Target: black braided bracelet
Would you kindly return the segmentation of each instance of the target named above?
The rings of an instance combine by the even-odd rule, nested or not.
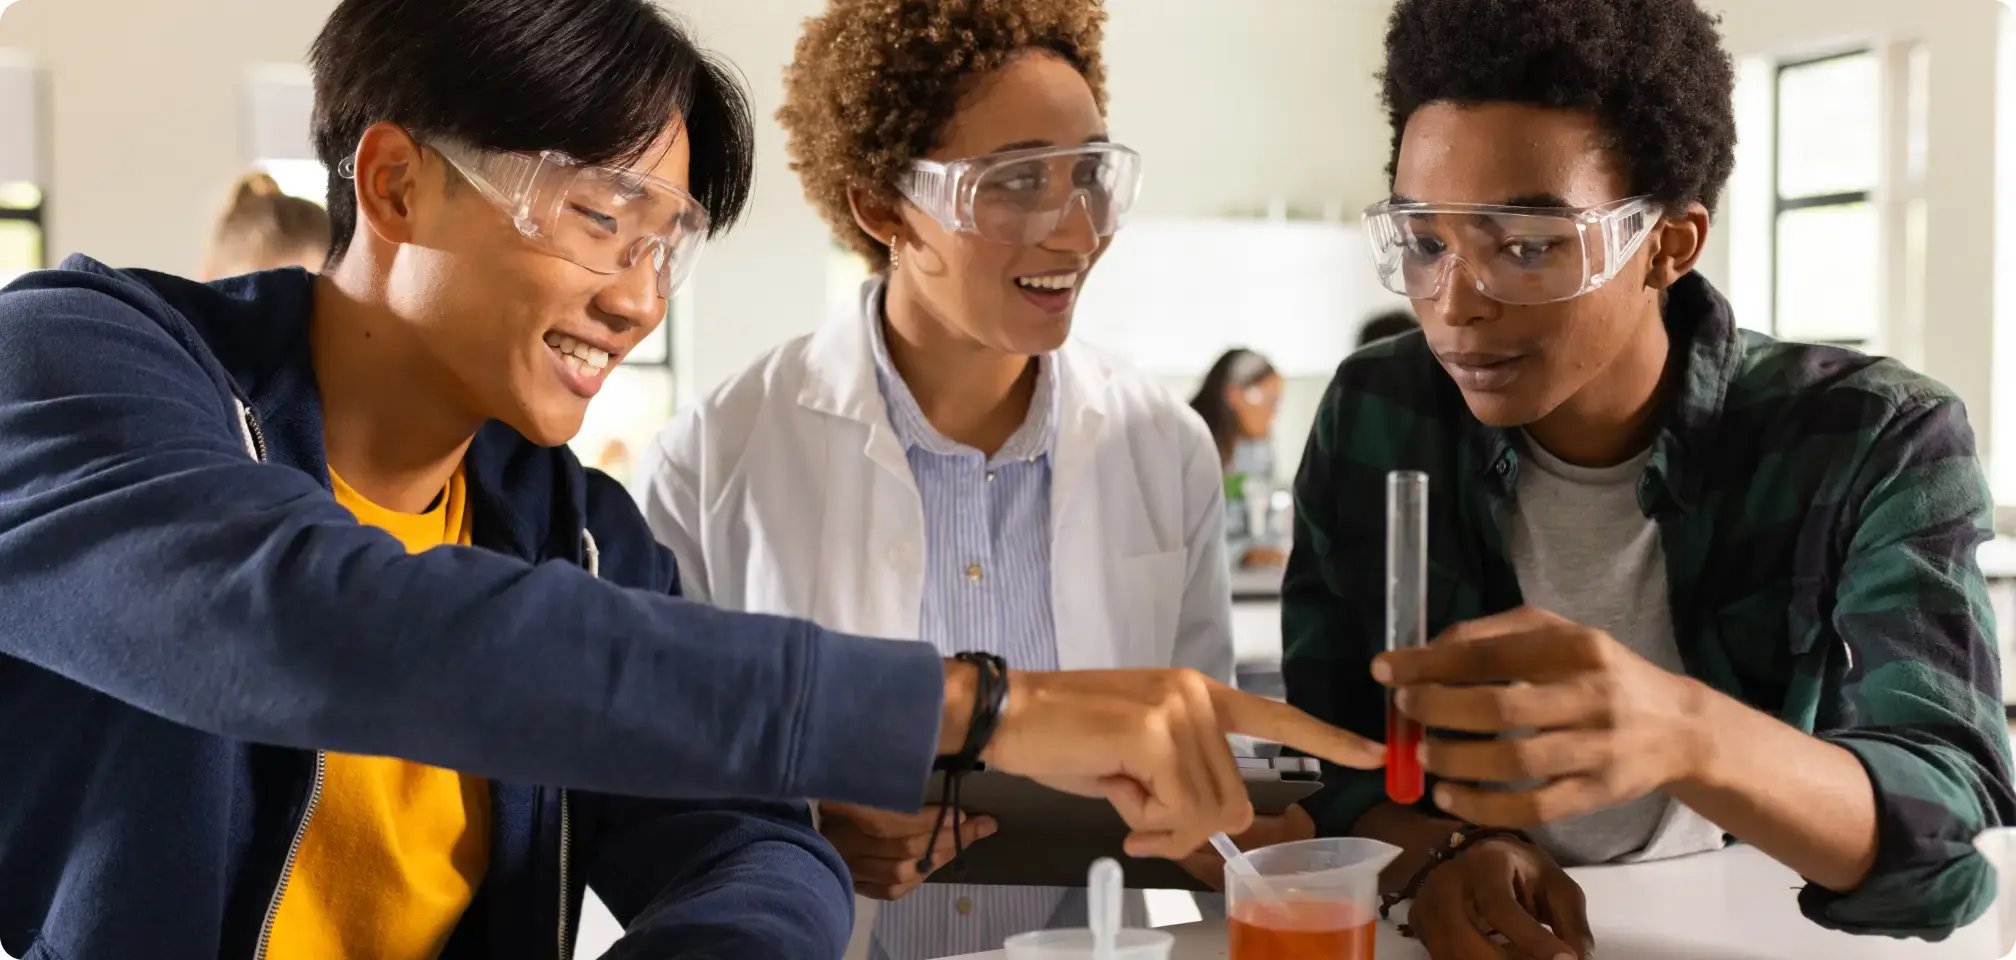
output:
[[[965,776],[983,767],[980,758],[999,725],[1001,712],[1008,695],[1008,668],[1004,658],[990,653],[962,652],[953,659],[974,665],[978,674],[973,709],[965,739],[958,753],[938,760],[934,767],[944,773],[940,811],[924,854],[916,864],[920,873],[927,874],[936,868],[934,856],[939,838],[950,819],[954,845],[954,862],[963,854],[963,842],[959,833],[960,784]]]

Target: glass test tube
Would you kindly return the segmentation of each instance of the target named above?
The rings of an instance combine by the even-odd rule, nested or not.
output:
[[[1387,489],[1386,598],[1386,650],[1396,651],[1426,644],[1426,571],[1429,481],[1425,472],[1395,471],[1388,475]],[[1386,790],[1391,801],[1410,805],[1420,800],[1426,787],[1418,753],[1422,732],[1420,724],[1399,711],[1392,689],[1387,691],[1387,725]]]

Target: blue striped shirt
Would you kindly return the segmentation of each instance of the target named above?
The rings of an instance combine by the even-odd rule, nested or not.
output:
[[[1039,358],[1038,384],[1026,421],[993,457],[947,439],[930,424],[891,361],[879,316],[879,291],[867,297],[878,381],[893,429],[903,445],[922,503],[926,540],[926,562],[919,637],[947,655],[967,650],[1001,654],[1014,669],[1055,670],[1059,663],[1051,597],[1051,452],[1057,432],[1059,391],[1052,357]],[[898,901],[880,906],[871,954],[877,960],[922,960],[997,949],[1006,937],[1026,930],[1085,925],[1082,891],[926,883]]]

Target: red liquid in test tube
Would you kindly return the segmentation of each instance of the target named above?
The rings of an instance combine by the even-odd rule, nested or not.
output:
[[[1418,752],[1422,731],[1419,723],[1401,713],[1394,701],[1393,694],[1389,692],[1387,696],[1387,751],[1385,773],[1386,790],[1389,798],[1396,803],[1410,805],[1420,801],[1425,789],[1425,779]]]
[[[1426,582],[1428,478],[1424,472],[1396,471],[1388,475],[1387,504],[1386,650],[1391,651],[1418,647],[1426,642]],[[1423,732],[1419,724],[1399,711],[1392,691],[1387,692],[1386,792],[1393,802],[1410,805],[1420,800],[1426,788],[1418,751]]]

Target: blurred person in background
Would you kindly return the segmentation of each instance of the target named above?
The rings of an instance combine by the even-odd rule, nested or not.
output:
[[[1411,309],[1395,309],[1379,313],[1367,320],[1361,329],[1358,340],[1358,347],[1362,348],[1373,343],[1410,332],[1419,328],[1419,324]]]
[[[1190,404],[1209,428],[1223,474],[1226,505],[1226,532],[1230,556],[1242,567],[1278,567],[1286,563],[1286,530],[1280,530],[1273,502],[1274,484],[1273,430],[1284,385],[1283,379],[1264,355],[1248,349],[1234,348],[1221,355],[1210,367]]]
[[[914,810],[937,758],[976,760],[1114,803],[1138,855],[1179,855],[1252,816],[1225,734],[1244,731],[1376,766],[1380,748],[1187,671],[1036,672],[945,656],[928,645],[839,634],[802,620],[724,611],[682,598],[682,572],[621,487],[566,450],[611,370],[655,331],[705,239],[735,222],[748,200],[754,141],[745,91],[647,0],[343,0],[311,46],[314,145],[330,176],[331,248],[323,271],[271,270],[212,285],[75,257],[0,292],[0,763],[0,950],[38,958],[370,957],[379,960],[568,958],[588,887],[627,929],[616,954],[727,960],[838,956],[853,919],[847,867],[811,823],[807,796]],[[1171,565],[1152,554],[1126,585],[1160,584]],[[1135,643],[1147,600],[1115,635]]]
[[[852,313],[774,351],[672,422],[643,459],[647,518],[678,557],[689,594],[728,608],[802,616],[836,629],[920,639],[943,653],[977,647],[1027,669],[1183,666],[1228,681],[1233,665],[1219,457],[1204,423],[1147,378],[1069,337],[1077,298],[1136,197],[1141,159],[1108,137],[1101,41],[1105,14],[1096,0],[834,0],[807,27],[787,72],[782,120],[795,171],[837,238],[875,268]],[[941,866],[954,857],[952,832],[927,849],[942,812],[967,842],[988,836],[995,824],[931,808],[909,815],[827,802],[820,827],[846,857],[864,901],[861,924],[877,960],[917,960],[995,948],[1014,932],[1086,923],[1082,891],[923,883],[922,856]],[[983,843],[1042,844],[1043,836],[1002,836]]]
[[[212,280],[287,267],[296,267],[319,271],[330,247],[331,231],[328,213],[320,204],[283,193],[275,180],[267,173],[255,172],[242,176],[234,186],[226,208],[214,230],[204,260],[201,279]]]

